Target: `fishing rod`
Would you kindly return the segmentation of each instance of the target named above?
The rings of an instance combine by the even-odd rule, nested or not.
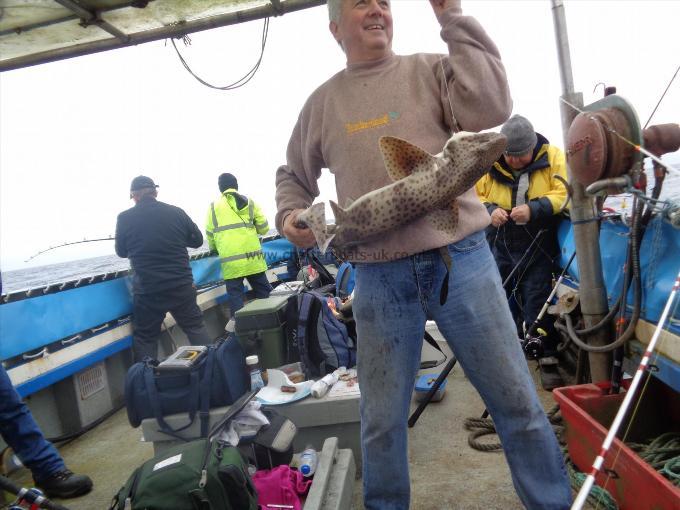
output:
[[[616,340],[623,337],[630,338],[634,332],[640,315],[641,300],[640,247],[646,226],[643,211],[644,205],[641,200],[638,204],[638,197],[634,194],[632,210],[632,219],[627,242],[627,254],[624,266],[622,286],[620,313],[616,325]],[[622,345],[613,350],[613,361],[610,394],[619,394],[623,375],[624,345]],[[626,315],[628,290],[631,282],[631,275],[633,279],[634,307],[630,322],[624,331],[623,327],[626,322]],[[633,273],[627,277],[628,267]]]
[[[546,232],[546,229],[540,229],[537,233],[533,239],[529,246],[520,259],[515,265],[504,281],[502,282],[502,286],[505,290],[507,284],[509,283],[514,275],[519,269],[522,263],[532,250],[534,246],[538,241],[542,235]]]
[[[639,365],[623,401],[606,436],[599,453],[592,464],[591,470],[578,493],[576,498],[570,510],[581,510],[586,500],[595,481],[595,477],[602,467],[604,462],[604,457],[608,452],[628,411],[641,380],[644,372],[648,365],[652,353],[655,347],[664,325],[668,317],[673,302],[680,287],[680,270],[677,275],[672,289],[653,335],[643,355]]]
[[[528,353],[531,351],[531,355],[538,354],[538,346],[533,346],[531,337],[546,313],[552,300],[555,296],[568,270],[576,255],[576,251],[574,251],[562,271],[554,285],[552,290],[539,313],[525,334],[523,345],[524,351]]]
[[[115,240],[115,236],[109,236],[104,238],[88,239],[84,239],[79,241],[67,242],[55,246],[51,246],[46,249],[39,251],[24,261],[24,262],[28,262],[33,259],[42,254],[55,249],[67,246],[85,243],[102,241]]]
[[[653,117],[669,89],[680,71],[680,67],[679,65],[669,82],[656,105],[650,115],[647,121],[643,127],[643,129],[646,129],[649,123]]]

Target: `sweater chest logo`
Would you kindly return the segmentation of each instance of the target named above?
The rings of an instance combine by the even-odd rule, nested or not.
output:
[[[350,135],[357,132],[375,128],[385,126],[399,119],[401,113],[390,111],[379,117],[367,120],[362,120],[355,122],[349,122],[345,124],[346,133]]]

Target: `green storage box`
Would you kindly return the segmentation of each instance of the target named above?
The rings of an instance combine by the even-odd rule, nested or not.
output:
[[[256,329],[270,329],[278,327],[286,323],[286,307],[290,296],[284,295],[277,295],[262,299],[255,299],[246,303],[244,307],[235,312],[236,331],[244,331]]]
[[[265,369],[278,367],[294,361],[298,361],[299,357],[292,350],[286,336],[286,310],[290,298],[295,300],[295,296],[272,296],[268,298],[252,300],[235,313],[235,328],[236,334],[247,355],[258,354],[261,368]]]

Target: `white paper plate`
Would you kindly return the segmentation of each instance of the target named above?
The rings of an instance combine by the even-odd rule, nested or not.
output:
[[[300,400],[310,395],[312,385],[315,381],[306,381],[295,384],[291,382],[283,371],[272,369],[267,369],[268,385],[262,388],[256,395],[257,400],[266,405],[277,405],[284,404]],[[298,390],[294,393],[282,392],[279,387],[284,386],[294,386]]]

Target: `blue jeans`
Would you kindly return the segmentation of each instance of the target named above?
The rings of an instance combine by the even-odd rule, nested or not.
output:
[[[227,297],[231,315],[233,316],[235,312],[244,306],[243,300],[245,292],[243,282],[244,278],[248,280],[255,294],[256,298],[268,298],[272,288],[270,283],[269,283],[265,273],[261,272],[256,274],[225,280],[227,293]]]
[[[468,378],[480,394],[496,425],[519,497],[528,509],[568,509],[571,502],[571,491],[558,443],[537,396],[515,329],[496,265],[482,231],[447,247],[452,259],[448,298],[444,306],[440,306],[440,289],[447,270],[437,249],[394,261],[357,265],[354,304],[353,309],[358,331],[358,369],[361,392],[361,421],[364,497],[365,508],[377,510],[408,509],[410,492],[407,451],[407,420],[414,381],[419,365],[426,319],[434,320],[462,366]]]
[[[0,364],[0,433],[4,441],[12,448],[23,464],[31,470],[35,481],[39,482],[60,470],[65,469],[64,462],[54,446],[45,439],[27,406],[23,402],[13,386],[4,368]]]

